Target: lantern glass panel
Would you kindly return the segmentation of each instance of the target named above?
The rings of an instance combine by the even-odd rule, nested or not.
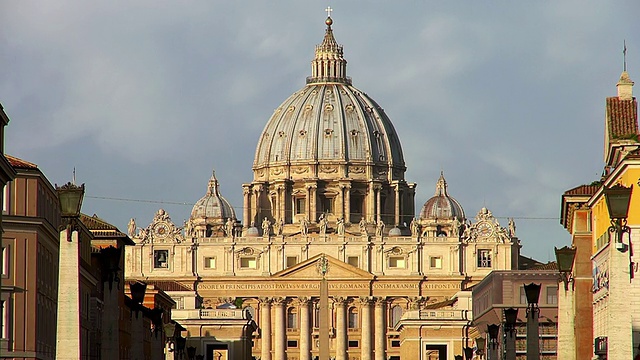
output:
[[[628,188],[621,185],[616,185],[610,188],[606,188],[603,190],[607,205],[609,213],[610,218],[617,219],[626,219],[628,215],[628,211],[631,197],[632,190],[632,186],[628,187]]]
[[[514,308],[506,308],[508,309],[504,309],[504,314],[506,323],[509,325],[515,325],[517,321],[518,309]]]
[[[560,249],[554,247],[555,251],[556,258],[559,270],[562,273],[568,273],[572,271],[574,261],[576,253],[576,249],[566,246]]]
[[[530,305],[533,304],[537,304],[539,300],[539,296],[541,288],[541,284],[529,283],[531,284],[525,284],[524,286],[528,304]]]

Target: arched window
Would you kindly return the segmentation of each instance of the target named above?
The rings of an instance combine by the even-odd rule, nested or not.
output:
[[[393,328],[397,325],[401,318],[403,313],[401,306],[397,305],[396,305],[391,308],[391,319],[390,324]]]
[[[348,328],[351,329],[355,329],[359,327],[358,318],[358,311],[359,310],[354,307],[353,307],[349,309],[348,316]]]
[[[290,329],[297,329],[298,327],[297,314],[297,309],[295,308],[289,308],[287,311],[287,328]]]

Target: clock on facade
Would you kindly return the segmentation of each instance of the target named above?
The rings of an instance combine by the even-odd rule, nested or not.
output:
[[[493,227],[490,223],[486,222],[482,222],[477,225],[477,228],[479,236],[484,237],[490,237],[493,231]]]

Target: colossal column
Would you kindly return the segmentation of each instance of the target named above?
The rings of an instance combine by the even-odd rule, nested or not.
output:
[[[360,297],[361,309],[361,316],[362,320],[361,325],[361,360],[372,360],[373,349],[372,346],[372,334],[371,317],[371,313],[372,297]]]
[[[301,297],[298,299],[300,306],[300,360],[311,360],[311,346],[310,337],[311,328],[310,319],[310,314],[309,310],[310,298],[306,297]]]
[[[277,297],[272,300],[275,306],[275,349],[275,360],[286,360],[285,346],[286,338],[286,329],[285,308],[286,298]]]
[[[336,308],[336,360],[347,360],[347,332],[346,311],[347,297],[335,297],[334,301]]]
[[[375,360],[386,360],[386,335],[385,312],[385,307],[386,301],[384,297],[375,297],[375,329],[374,333],[375,339]]]
[[[271,360],[271,338],[272,334],[271,325],[271,303],[272,299],[267,297],[261,297],[260,300],[260,307],[261,305],[260,314],[261,342],[261,360]]]

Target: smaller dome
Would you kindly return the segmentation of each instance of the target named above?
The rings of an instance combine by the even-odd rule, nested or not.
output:
[[[420,219],[449,219],[458,218],[461,222],[465,217],[463,209],[459,202],[452,197],[448,195],[447,188],[447,184],[442,172],[438,181],[437,181],[435,194],[433,197],[426,201],[421,210],[420,215]]]
[[[194,220],[203,218],[221,222],[229,218],[236,220],[235,212],[233,208],[225,198],[221,196],[218,189],[219,185],[218,181],[215,175],[215,170],[213,173],[208,183],[208,187],[206,195],[196,202],[192,210],[190,219]]]

